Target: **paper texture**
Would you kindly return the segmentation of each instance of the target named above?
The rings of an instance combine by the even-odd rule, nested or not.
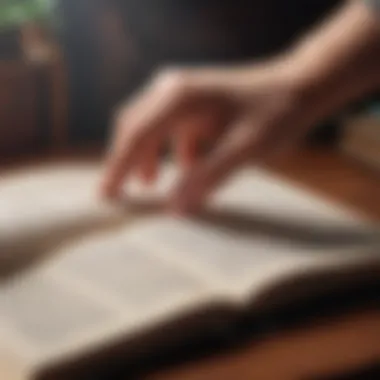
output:
[[[0,310],[3,320],[6,320],[11,327],[30,344],[37,348],[46,345],[52,345],[65,338],[68,334],[72,335],[89,326],[93,326],[110,316],[110,311],[79,294],[68,287],[63,286],[43,274],[39,274],[3,287],[0,296]]]
[[[116,336],[125,335],[180,312],[217,299],[240,306],[266,287],[280,282],[284,278],[325,266],[349,264],[367,260],[380,260],[379,233],[371,224],[330,203],[318,199],[263,171],[242,171],[216,195],[209,210],[190,220],[138,211],[132,207],[110,207],[101,203],[94,192],[99,176],[98,165],[66,165],[32,171],[3,178],[0,183],[0,327],[13,337],[8,344],[18,346],[20,351],[35,351],[40,359],[75,353],[75,348]],[[175,170],[169,168],[156,188],[147,192],[135,183],[128,188],[140,203],[158,201],[167,192],[176,176]]]

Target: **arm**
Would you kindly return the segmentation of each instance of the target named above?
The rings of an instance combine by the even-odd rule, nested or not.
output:
[[[238,68],[218,69],[212,68],[190,72],[191,81],[221,90],[238,90],[251,82],[257,84],[259,76],[266,77],[266,72],[271,73],[279,82],[288,87],[295,96],[302,97],[304,102],[308,101],[314,108],[318,103],[318,115],[324,117],[350,102],[359,98],[380,88],[380,0],[349,0],[345,6],[332,15],[328,19],[282,55],[273,60]]]
[[[108,197],[114,197],[118,192],[124,180],[133,173],[139,172],[146,178],[154,178],[158,166],[160,146],[169,138],[174,141],[175,151],[179,160],[192,162],[191,167],[176,188],[172,201],[176,209],[182,212],[194,209],[235,169],[254,156],[259,162],[294,142],[317,123],[350,102],[380,87],[380,14],[363,1],[355,0],[349,2],[337,14],[333,15],[321,26],[278,58],[242,67],[196,69],[169,71],[161,75],[136,98],[135,102],[122,110],[117,119],[114,143],[111,149],[102,191]],[[218,142],[210,154],[205,157],[197,157],[197,145],[204,142],[205,135]]]
[[[304,93],[314,104],[318,104],[318,116],[323,117],[338,109],[346,104],[380,88],[380,9],[376,9],[374,1],[361,1],[351,0],[338,14],[334,15],[322,25],[317,32],[312,33],[299,43],[290,53],[291,61],[295,65],[294,74]]]

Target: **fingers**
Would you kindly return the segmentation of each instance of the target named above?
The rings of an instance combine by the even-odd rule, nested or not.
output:
[[[171,205],[175,212],[186,213],[195,211],[216,186],[226,179],[231,171],[242,163],[249,154],[251,137],[250,136],[252,129],[250,120],[242,120],[224,136],[222,140],[214,150],[211,155],[200,162],[195,167],[183,180],[176,189],[173,197]]]
[[[205,145],[211,145],[219,136],[222,130],[223,123],[220,117],[211,109],[200,110],[184,115],[176,122],[173,145],[174,155],[180,166],[186,170],[191,170],[201,158],[203,151]]]
[[[195,164],[199,157],[199,131],[195,127],[192,122],[192,120],[184,120],[177,125],[176,130],[175,136],[173,144],[174,155],[180,166],[186,170],[191,169]]]
[[[184,98],[184,94],[179,87],[157,86],[141,96],[136,100],[132,106],[128,108],[118,117],[114,142],[107,159],[106,171],[102,187],[102,195],[108,198],[113,198],[117,197],[122,184],[134,169],[146,158],[144,165],[144,172],[147,177],[154,176],[157,166],[159,147],[166,136],[168,131],[172,126],[169,119],[178,111]]]
[[[146,185],[150,185],[156,181],[158,174],[160,161],[160,157],[162,150],[163,141],[157,136],[149,139],[145,144],[144,153],[141,152],[139,162],[137,165],[137,173],[140,178]]]
[[[176,189],[172,199],[171,206],[175,212],[183,214],[196,212],[199,208],[218,186],[228,178],[231,173],[245,163],[249,161],[254,157],[256,163],[263,159],[280,144],[281,140],[277,139],[277,129],[261,127],[252,125],[253,121],[252,117],[248,117],[239,121],[225,136],[209,157],[202,161],[183,180]]]
[[[191,110],[186,114],[182,114],[175,118],[173,117],[170,122],[172,126],[171,129],[174,136],[173,141],[173,147],[175,159],[184,170],[190,170],[202,156],[202,146],[206,143],[210,143],[217,138],[217,134],[221,129],[215,114],[207,110]],[[152,136],[147,139],[144,150],[140,155],[141,158],[138,164],[138,173],[140,177],[146,184],[150,184],[156,180],[159,166],[161,149],[165,141],[159,136]]]

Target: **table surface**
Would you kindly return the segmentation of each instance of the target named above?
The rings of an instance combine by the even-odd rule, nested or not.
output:
[[[259,342],[255,342],[239,350],[197,363],[173,369],[167,372],[152,375],[148,380],[252,380],[296,380],[313,379],[358,368],[374,361],[380,364],[380,310],[375,309],[342,316],[312,324],[296,331],[287,332]],[[334,151],[304,149],[293,153],[285,157],[279,157],[268,164],[270,168],[307,188],[379,221],[380,217],[380,171],[376,172]]]
[[[335,151],[328,149],[314,149],[304,148],[274,159],[267,164],[271,170],[277,172],[309,189],[357,211],[380,221],[380,170],[377,172]],[[59,152],[41,153],[26,157],[0,157],[0,171],[30,164],[55,160],[75,160],[79,158],[88,158],[99,157],[99,147],[95,145],[86,148],[72,149],[64,149]]]
[[[251,344],[229,353],[145,377],[150,380],[272,380],[301,380],[316,379],[315,375],[323,375],[356,368],[376,361],[380,364],[380,310],[374,309],[319,321],[296,330],[284,332]],[[380,173],[375,172],[332,151],[327,151],[303,149],[268,163],[270,168],[314,191],[339,203],[346,205],[379,221],[380,217]],[[72,152],[51,156],[55,158],[73,158],[85,154]],[[0,170],[9,167],[10,163],[3,160],[0,164]],[[28,161],[32,162],[46,160],[45,155]],[[15,166],[21,162],[13,162]]]

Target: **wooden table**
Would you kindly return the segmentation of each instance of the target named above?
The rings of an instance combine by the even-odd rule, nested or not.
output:
[[[146,380],[318,380],[326,375],[334,375],[347,371],[359,369],[370,365],[380,363],[380,310],[375,308],[365,311],[323,319],[295,330],[284,332],[225,354],[209,359],[145,376]],[[355,209],[375,219],[380,221],[380,176],[360,165],[350,161],[331,151],[314,151],[305,149],[269,162],[270,168],[314,191]],[[74,152],[55,154],[54,159],[88,156],[88,152],[72,153]],[[30,163],[47,160],[45,155],[26,160]],[[0,161],[0,168],[9,167],[10,162]],[[17,166],[27,159],[12,163]],[[365,380],[363,376],[358,375],[358,379]]]
[[[311,380],[333,376],[363,368],[373,363],[380,365],[380,310],[375,309],[354,313],[315,323],[298,330],[283,333],[250,345],[237,351],[203,361],[149,376],[148,380]],[[310,189],[380,221],[380,173],[376,173],[334,152],[307,149],[295,152],[291,155],[274,160],[269,165],[272,169]],[[375,377],[365,377],[359,373],[354,379],[362,380],[380,378],[380,373]]]

